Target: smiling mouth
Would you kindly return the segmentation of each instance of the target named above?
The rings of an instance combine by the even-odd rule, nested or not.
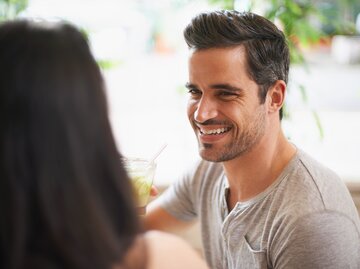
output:
[[[223,127],[225,128],[220,128],[208,130],[206,130],[199,128],[200,134],[203,135],[218,135],[223,134],[227,132],[232,128],[230,127]]]

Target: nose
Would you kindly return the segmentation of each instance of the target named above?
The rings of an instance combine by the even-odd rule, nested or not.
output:
[[[197,103],[196,108],[194,112],[194,118],[196,122],[202,123],[210,119],[211,119],[215,118],[218,114],[217,107],[214,101],[207,97],[203,95],[199,102]]]

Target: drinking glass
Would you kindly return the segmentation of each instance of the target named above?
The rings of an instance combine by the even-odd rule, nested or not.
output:
[[[145,214],[145,208],[148,203],[150,195],[150,191],[152,186],[156,168],[156,163],[153,161],[151,162],[148,160],[140,158],[125,158],[124,161],[125,167],[131,179],[133,188],[134,189],[134,193],[136,197],[137,206],[140,214]]]

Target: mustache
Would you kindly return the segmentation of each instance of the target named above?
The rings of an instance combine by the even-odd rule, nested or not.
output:
[[[194,119],[195,120],[193,120],[196,125],[200,125],[204,126],[211,125],[230,125],[232,124],[228,122],[228,121],[212,119],[207,120],[204,122],[199,122]]]

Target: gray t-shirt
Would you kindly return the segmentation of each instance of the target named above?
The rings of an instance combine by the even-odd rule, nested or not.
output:
[[[303,269],[312,268],[331,268],[338,269],[347,268],[360,269],[360,220],[353,201],[346,187],[336,174],[311,158],[299,149],[297,153],[275,182],[264,191],[246,202],[240,202],[228,213],[226,198],[228,183],[221,164],[202,161],[181,180],[168,189],[159,199],[160,205],[172,215],[181,220],[192,220],[200,217],[205,258],[212,269],[268,268],[299,268]]]

